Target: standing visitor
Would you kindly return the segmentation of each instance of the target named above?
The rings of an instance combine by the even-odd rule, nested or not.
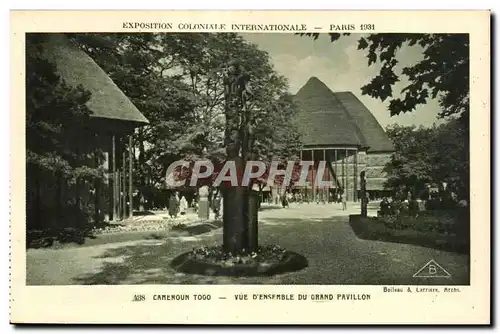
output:
[[[282,195],[282,207],[285,208],[285,207],[287,208],[289,207],[287,195],[286,193]]]
[[[386,216],[390,214],[390,205],[389,201],[387,197],[384,197],[381,202],[380,205],[380,215],[382,216]]]
[[[171,218],[176,218],[178,213],[179,206],[179,202],[178,195],[176,192],[175,194],[171,195],[169,200],[168,211]]]
[[[346,198],[343,194],[341,195],[342,209],[344,210],[348,209],[347,208]]]
[[[218,194],[216,194],[214,198],[212,207],[215,217],[216,221],[217,220],[220,218],[221,208],[221,196]]]
[[[183,196],[182,196],[179,203],[179,210],[181,215],[185,215],[187,211],[188,205],[186,198]]]
[[[401,204],[401,205],[400,209],[403,214],[408,214],[409,212],[409,203],[411,202],[407,200],[409,199],[405,199]]]
[[[198,213],[199,206],[197,198],[194,198],[193,201],[192,207],[193,207],[196,213]]]
[[[458,202],[458,195],[453,191],[451,191],[450,196],[453,206],[455,206]]]

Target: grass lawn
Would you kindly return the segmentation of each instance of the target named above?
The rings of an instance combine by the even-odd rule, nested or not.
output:
[[[460,285],[469,283],[469,257],[465,254],[460,254],[406,244],[358,239],[349,225],[347,217],[339,217],[307,219],[299,218],[274,218],[263,219],[259,227],[260,244],[275,244],[305,256],[309,263],[308,267],[300,271],[263,278],[237,278],[194,275],[178,273],[169,266],[173,258],[198,246],[219,244],[223,238],[221,228],[211,229],[205,233],[181,233],[161,236],[137,241],[63,249],[34,249],[27,252],[27,285],[87,284],[387,284],[422,285],[427,284]],[[414,274],[430,260],[434,260],[446,269],[453,276],[449,278],[412,278]]]

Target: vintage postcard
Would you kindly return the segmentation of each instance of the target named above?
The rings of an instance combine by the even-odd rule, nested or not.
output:
[[[490,11],[11,11],[11,128],[15,136],[11,153],[11,323],[174,324],[490,324]]]

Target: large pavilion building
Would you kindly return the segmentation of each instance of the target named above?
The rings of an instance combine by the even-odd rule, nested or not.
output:
[[[299,109],[296,119],[299,130],[302,137],[303,147],[301,154],[301,161],[315,161],[308,178],[308,186],[300,190],[313,200],[325,199],[339,193],[343,194],[348,201],[357,201],[359,197],[361,172],[365,171],[367,190],[371,199],[380,197],[388,191],[383,187],[386,180],[384,169],[394,150],[393,144],[384,130],[367,107],[351,92],[333,92],[321,81],[317,77],[313,77],[296,93],[295,100]],[[325,173],[322,180],[331,181],[333,185],[327,188],[314,186],[319,161],[326,161]]]

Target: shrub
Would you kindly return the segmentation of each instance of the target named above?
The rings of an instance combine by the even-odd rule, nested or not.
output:
[[[408,229],[425,233],[430,232],[442,234],[455,233],[460,233],[459,229],[464,231],[463,223],[458,221],[461,217],[460,213],[441,211],[421,212],[419,215],[413,216],[401,213],[388,215],[381,218],[387,228],[397,230]]]

